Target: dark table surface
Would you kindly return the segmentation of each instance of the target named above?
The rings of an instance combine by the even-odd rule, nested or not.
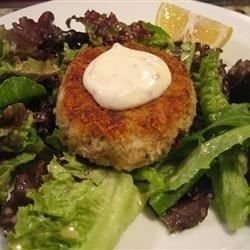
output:
[[[221,6],[227,8],[232,9],[239,12],[250,16],[250,0],[216,0],[218,1],[212,0],[200,0],[200,1],[209,3]],[[22,8],[35,4],[40,3],[45,1],[35,0],[14,0],[16,1],[8,0],[0,0],[0,16],[2,16],[9,13]]]

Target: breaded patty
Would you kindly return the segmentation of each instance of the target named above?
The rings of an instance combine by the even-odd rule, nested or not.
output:
[[[165,92],[158,98],[145,104],[133,109],[121,111],[114,111],[103,108],[98,104],[84,87],[82,80],[83,73],[91,61],[109,48],[103,47],[89,48],[82,52],[78,56],[69,66],[59,90],[56,109],[56,122],[62,132],[63,140],[72,152],[80,155],[99,165],[111,166],[117,169],[129,171],[155,162],[159,160],[168,153],[178,134],[188,130],[191,125],[196,112],[196,97],[194,88],[187,71],[183,65],[175,58],[162,51],[140,45],[131,44],[126,47],[147,52],[157,55],[167,63],[172,75],[172,82]]]

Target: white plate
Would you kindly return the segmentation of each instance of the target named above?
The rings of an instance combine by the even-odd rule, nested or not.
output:
[[[137,218],[129,227],[121,239],[117,247],[119,249],[250,249],[250,228],[243,228],[235,234],[228,233],[225,228],[211,210],[204,222],[194,228],[175,235],[170,235],[165,228],[154,216],[151,212],[147,210],[140,214]],[[83,15],[87,9],[94,9],[101,12],[114,12],[123,22],[130,22],[139,20],[154,21],[159,2],[153,1],[111,1],[107,2],[95,1],[69,1],[52,1],[22,9],[0,18],[0,24],[5,24],[8,28],[12,22],[17,21],[19,17],[26,16],[37,19],[43,12],[48,10],[53,12],[55,16],[55,23],[66,29],[65,23],[66,18],[74,14],[78,16]],[[177,4],[193,11],[213,18],[232,26],[235,30],[229,43],[225,46],[223,56],[225,61],[228,65],[232,65],[239,59],[250,59],[250,35],[249,31],[250,25],[250,18],[240,14],[224,9],[203,3],[191,1],[171,1]],[[0,241],[0,250],[5,249],[3,237]],[[82,26],[76,26],[76,28],[81,30]]]

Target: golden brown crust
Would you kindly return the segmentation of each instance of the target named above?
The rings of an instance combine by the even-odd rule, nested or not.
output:
[[[97,163],[107,165],[112,165],[117,168],[121,168],[129,170],[134,167],[139,167],[159,159],[164,154],[168,152],[171,145],[178,134],[182,130],[187,130],[190,126],[195,113],[196,100],[192,82],[189,77],[186,69],[180,62],[165,52],[135,44],[130,44],[128,47],[138,50],[146,51],[161,57],[168,65],[172,75],[172,81],[168,89],[158,98],[137,108],[123,111],[114,111],[105,109],[98,105],[82,84],[82,78],[84,71],[90,62],[107,49],[106,47],[88,48],[73,61],[69,67],[60,88],[56,111],[57,123],[62,130],[66,142],[73,151],[84,156]],[[134,145],[135,150],[139,149],[138,154],[143,156],[131,162],[124,160],[129,157],[128,153],[133,151],[133,145],[134,139],[146,140],[145,146]],[[154,150],[154,146],[157,152],[151,155],[149,151]],[[121,150],[122,157],[117,150]],[[97,145],[97,149],[92,148]],[[157,139],[160,144],[157,144]]]

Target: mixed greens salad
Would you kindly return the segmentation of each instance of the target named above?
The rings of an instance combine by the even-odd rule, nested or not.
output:
[[[162,29],[150,23],[139,21],[128,25],[120,22],[114,14],[100,14],[94,11],[88,11],[81,17],[71,17],[66,22],[69,27],[72,21],[82,22],[85,32],[63,31],[53,23],[54,17],[51,12],[46,12],[36,21],[23,16],[10,30],[0,25],[0,203],[1,207],[0,222],[8,241],[8,249],[47,249],[112,249],[126,228],[147,204],[166,225],[170,232],[180,231],[195,226],[205,218],[210,204],[214,204],[215,209],[231,231],[235,231],[247,223],[250,211],[249,165],[250,131],[250,61],[239,61],[226,73],[225,66],[220,58],[221,50],[197,43],[175,41]],[[58,88],[69,63],[76,57],[79,52],[90,46],[109,46],[116,42],[122,43],[131,42],[151,46],[171,54],[185,64],[195,85],[198,100],[196,117],[189,133],[180,135],[168,156],[151,166],[147,166],[129,173],[121,172],[93,165],[87,160],[70,154],[60,138],[60,130],[56,127],[54,110]]]

